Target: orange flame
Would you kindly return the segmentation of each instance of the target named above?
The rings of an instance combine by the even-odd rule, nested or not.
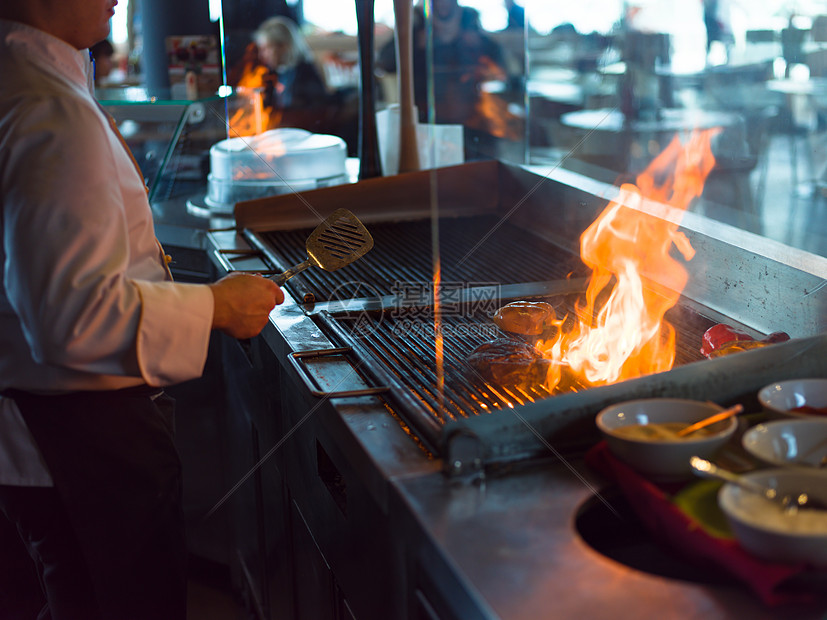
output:
[[[479,64],[474,73],[473,77],[479,88],[478,98],[472,117],[466,120],[467,126],[486,131],[496,137],[512,140],[516,140],[520,138],[522,130],[522,120],[510,111],[508,102],[499,95],[489,92],[481,87],[483,82],[490,81],[504,81],[507,77],[505,72],[497,63],[487,56],[482,56],[479,60]]]
[[[577,305],[574,327],[566,332],[562,330],[554,341],[541,342],[538,346],[552,362],[546,385],[551,390],[561,381],[563,369],[592,385],[607,384],[670,369],[675,360],[675,330],[664,318],[665,312],[676,304],[689,277],[683,265],[670,255],[673,244],[687,262],[693,257],[694,251],[685,235],[677,230],[683,213],[693,199],[702,193],[704,183],[714,164],[710,141],[716,129],[692,134],[685,147],[676,137],[636,180],[637,184],[622,184],[618,199],[610,203],[603,212],[581,236],[581,258],[592,271],[584,302]],[[673,221],[653,212],[655,205],[646,205],[647,199],[675,208],[680,215]]]
[[[238,137],[256,135],[279,124],[282,114],[271,106],[265,106],[263,92],[269,71],[266,66],[249,61],[244,64],[241,74],[236,83],[236,90],[241,95],[240,99],[243,103],[232,115],[229,121],[229,132],[231,137]],[[274,86],[280,91],[285,87],[279,83]]]
[[[432,293],[434,301],[434,320],[435,342],[435,361],[437,380],[436,388],[441,403],[444,397],[444,385],[445,381],[444,372],[444,340],[442,328],[442,311],[441,288],[441,262],[439,256],[435,253],[434,260],[434,279],[432,289]]]
[[[468,119],[467,126],[485,131],[496,137],[511,140],[516,140],[520,138],[522,125],[522,121],[509,110],[508,103],[499,96],[482,90],[475,108],[475,115]]]

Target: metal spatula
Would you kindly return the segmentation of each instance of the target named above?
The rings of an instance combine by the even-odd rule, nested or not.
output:
[[[315,266],[328,271],[333,271],[350,264],[366,254],[373,246],[373,238],[358,218],[347,209],[338,209],[329,216],[311,233],[306,242],[306,250],[309,258],[303,262],[278,275],[269,277],[281,287],[290,278],[310,267]]]

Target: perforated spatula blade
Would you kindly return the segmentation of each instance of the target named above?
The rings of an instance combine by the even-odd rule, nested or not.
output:
[[[307,260],[278,275],[270,276],[280,287],[290,278],[313,265],[328,271],[333,271],[350,264],[366,254],[373,246],[373,238],[358,218],[347,209],[338,209],[329,216],[311,233],[306,242]]]

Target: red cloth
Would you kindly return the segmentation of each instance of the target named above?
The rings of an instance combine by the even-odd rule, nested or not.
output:
[[[806,565],[774,563],[760,559],[745,550],[732,538],[722,538],[711,535],[697,522],[671,501],[671,492],[680,488],[673,485],[662,486],[648,480],[615,457],[608,448],[605,441],[601,441],[586,454],[586,463],[609,481],[617,485],[647,529],[657,541],[670,547],[688,560],[701,565],[714,563],[745,584],[767,605],[815,600],[816,595],[813,591],[783,588],[788,580],[807,571]]]

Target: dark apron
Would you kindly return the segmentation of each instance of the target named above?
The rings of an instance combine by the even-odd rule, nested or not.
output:
[[[184,619],[186,615],[186,549],[181,501],[181,465],[173,440],[173,400],[157,388],[140,387],[114,391],[82,392],[46,396],[11,390],[2,393],[15,401],[47,464],[86,559],[103,617],[121,620]]]

